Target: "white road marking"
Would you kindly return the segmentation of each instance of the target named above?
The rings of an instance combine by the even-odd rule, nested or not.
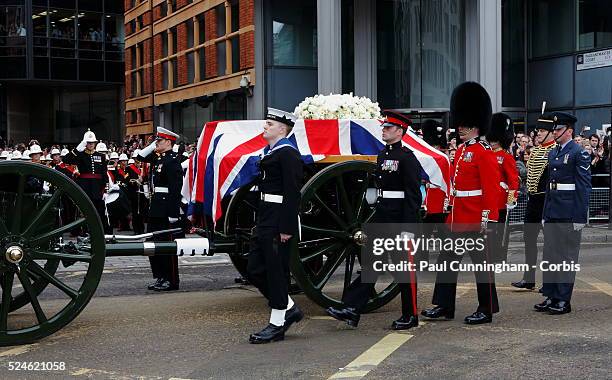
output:
[[[39,345],[37,344],[31,344],[27,345],[24,345],[16,347],[13,348],[2,352],[0,352],[0,357],[4,357],[15,356],[23,354],[30,351],[37,346]]]
[[[360,379],[367,375],[370,371],[374,369],[391,354],[407,341],[414,336],[403,333],[392,333],[387,335],[367,350],[346,366],[342,368],[328,379]]]

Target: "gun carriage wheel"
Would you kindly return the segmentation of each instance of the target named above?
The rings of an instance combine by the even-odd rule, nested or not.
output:
[[[363,242],[362,226],[370,221],[374,214],[374,207],[367,202],[366,195],[369,188],[374,188],[374,172],[376,165],[372,162],[350,160],[327,166],[311,178],[302,188],[300,211],[302,234],[300,242],[294,245],[290,262],[292,275],[309,299],[323,307],[342,306],[342,295],[355,276]],[[399,292],[397,285],[392,282],[388,284],[379,284],[363,311],[372,311],[391,301]],[[338,287],[330,284],[332,278],[342,279],[342,285]]]
[[[94,206],[85,193],[73,182],[61,173],[38,164],[8,161],[0,164],[0,282],[2,291],[0,307],[0,346],[24,344],[41,339],[59,330],[73,320],[83,309],[94,294],[102,274],[105,257],[105,239],[101,222]],[[68,266],[79,263],[79,271],[69,277],[57,271],[60,264]],[[50,194],[42,194],[43,183],[49,184]],[[64,213],[72,210],[69,216]],[[53,302],[45,301],[53,298]]]

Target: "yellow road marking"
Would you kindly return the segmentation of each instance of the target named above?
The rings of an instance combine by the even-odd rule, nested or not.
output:
[[[20,346],[1,352],[0,353],[0,357],[15,356],[25,353],[29,351],[39,344],[30,344],[28,345],[24,345]]]
[[[610,296],[612,296],[612,285],[606,282],[590,276],[582,276],[582,275],[577,278],[604,293]]]
[[[401,333],[392,333],[387,335],[367,350],[346,366],[330,377],[329,379],[358,379],[367,375],[371,370],[375,368],[392,353],[411,338],[414,336],[412,335]]]
[[[330,316],[311,316],[310,319],[315,320],[333,320],[335,319]]]

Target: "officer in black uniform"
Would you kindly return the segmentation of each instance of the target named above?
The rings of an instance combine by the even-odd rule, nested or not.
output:
[[[377,180],[378,196],[375,215],[372,219],[372,223],[407,223],[416,224],[419,220],[419,214],[422,198],[420,190],[422,167],[412,151],[402,145],[402,138],[409,127],[411,121],[401,114],[386,111],[383,126],[383,140],[388,145],[378,154],[376,176]],[[375,287],[375,282],[362,283],[361,274],[349,286],[343,297],[343,301],[346,307],[342,309],[330,307],[325,311],[335,319],[347,322],[349,326],[357,327],[360,318],[360,314],[367,303]],[[402,304],[402,316],[391,324],[393,330],[403,330],[418,326],[418,320],[416,306],[416,277],[413,273],[399,282]],[[409,260],[414,260],[413,254],[408,254]]]
[[[62,159],[67,164],[76,165],[79,173],[79,175],[76,181],[88,196],[96,208],[102,221],[104,228],[106,234],[112,234],[112,230],[109,224],[105,204],[103,198],[105,191],[105,187],[108,182],[106,157],[102,154],[96,151],[96,146],[98,141],[95,135],[92,131],[88,130],[80,144]]]
[[[543,260],[551,264],[559,264],[572,265],[578,263],[581,238],[581,231],[588,222],[588,214],[589,200],[592,187],[590,169],[591,165],[590,154],[573,140],[574,127],[577,120],[573,115],[561,112],[551,112],[554,128],[553,132],[557,146],[549,152],[548,161],[549,184],[546,193],[543,211],[544,239]],[[550,270],[543,272],[543,281],[542,294],[547,298],[541,303],[537,304],[533,307],[540,312],[546,311],[552,314],[563,314],[571,312],[570,300],[572,295],[576,272],[570,265],[569,267]]]
[[[248,279],[267,298],[271,311],[270,322],[263,330],[250,336],[250,343],[257,344],[283,340],[285,333],[293,323],[299,322],[303,317],[303,313],[288,295],[290,247],[299,239],[299,226],[298,211],[300,199],[300,190],[303,178],[303,165],[300,153],[287,137],[294,125],[296,117],[292,114],[269,108],[263,136],[268,143],[259,165],[260,169],[259,188],[261,195],[257,216],[257,222],[252,239],[247,268]]]
[[[147,228],[148,232],[159,231],[182,227],[180,217],[181,197],[181,191],[183,179],[181,165],[172,149],[172,145],[177,141],[178,135],[162,127],[158,127],[155,141],[138,153],[137,160],[151,164],[150,175],[150,187],[152,194],[150,203],[149,218]],[[171,255],[153,256],[149,257],[151,267],[155,280],[147,289],[158,291],[169,291],[179,289],[179,283],[178,256]],[[175,239],[184,237],[183,233],[156,235],[155,241],[171,241]]]

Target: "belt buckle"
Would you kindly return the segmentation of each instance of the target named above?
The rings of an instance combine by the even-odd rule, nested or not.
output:
[[[451,193],[452,193],[452,195],[456,197],[457,195],[457,190],[455,189],[453,189]]]
[[[381,189],[377,189],[377,197],[379,198],[383,197],[383,190]]]
[[[557,190],[557,183],[550,183],[550,189],[553,190]]]

